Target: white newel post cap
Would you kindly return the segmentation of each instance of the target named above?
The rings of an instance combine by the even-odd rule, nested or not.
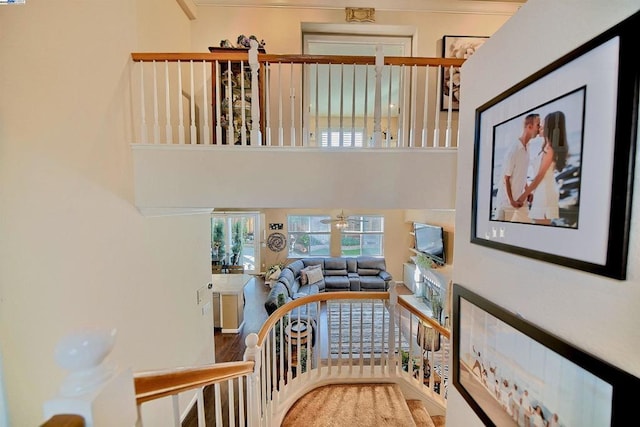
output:
[[[77,414],[83,416],[87,427],[95,427],[115,425],[134,425],[137,417],[133,375],[130,369],[121,370],[106,360],[115,343],[116,330],[89,329],[72,333],[61,339],[55,350],[55,359],[59,366],[70,372],[62,383],[57,396],[44,403],[44,420],[58,414]]]

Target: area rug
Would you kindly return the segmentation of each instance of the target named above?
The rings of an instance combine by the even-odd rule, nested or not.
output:
[[[377,356],[388,353],[389,349],[388,336],[389,314],[382,300],[365,300],[353,303],[341,302],[328,302],[327,317],[330,341],[330,354],[335,355],[358,355],[362,354],[366,357],[372,353]],[[401,348],[406,350],[410,347],[402,336]],[[394,333],[396,343],[399,335],[399,327],[395,324]]]

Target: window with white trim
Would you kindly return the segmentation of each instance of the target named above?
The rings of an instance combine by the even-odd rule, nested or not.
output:
[[[350,220],[348,226],[342,230],[341,239],[341,256],[355,257],[360,255],[377,256],[384,256],[384,217],[380,215],[349,215]]]
[[[288,224],[289,242],[289,246],[288,257],[295,258],[330,256],[331,227],[330,223],[326,224],[321,222],[323,220],[331,220],[330,216],[326,215],[288,215],[287,220]]]

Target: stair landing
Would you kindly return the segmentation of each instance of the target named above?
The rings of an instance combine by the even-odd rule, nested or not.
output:
[[[347,426],[351,427],[368,426],[403,427],[413,426],[420,427],[439,427],[433,421],[420,401],[406,401],[399,386],[395,384],[385,383],[377,383],[355,384],[351,383],[322,386],[309,392],[303,396],[294,404],[286,415],[281,426],[286,427],[295,427],[303,425],[307,427],[332,427]]]

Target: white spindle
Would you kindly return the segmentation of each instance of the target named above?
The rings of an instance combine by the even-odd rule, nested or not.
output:
[[[216,383],[214,384],[215,406],[215,425],[218,426],[224,425],[222,423],[222,409],[221,394],[221,390],[220,383]]]
[[[191,114],[190,123],[190,144],[197,144],[197,129],[195,123],[195,101],[194,78],[194,67],[193,60],[190,60],[190,94],[189,98],[190,102],[190,116]]]
[[[390,147],[390,141],[392,133],[391,124],[391,104],[392,100],[391,97],[392,91],[393,69],[394,69],[392,65],[388,65],[389,71],[388,89],[387,100],[387,131],[385,141],[385,147]]]
[[[328,93],[327,100],[328,107],[327,120],[327,147],[331,147],[332,142],[331,121],[331,112],[332,98],[331,100],[332,89],[331,84],[332,80],[331,75],[332,77],[332,66],[327,64],[328,70],[328,82],[327,95]]]
[[[230,59],[227,62],[227,89],[226,93],[227,109],[227,144],[232,145],[235,143],[234,120],[233,103],[232,88],[233,90],[232,82],[233,78],[232,65]]]
[[[247,425],[245,415],[245,401],[244,394],[245,376],[238,379],[239,388],[238,386],[239,416],[239,426],[243,426]]]
[[[247,145],[246,122],[246,113],[245,109],[246,105],[245,92],[245,68],[244,63],[245,62],[241,61],[240,72],[240,85],[241,115],[240,119],[241,127],[241,145]]]
[[[372,140],[370,141],[369,137],[368,114],[368,95],[369,73],[369,65],[364,66],[365,71],[364,94],[364,109],[363,118],[364,130],[363,141],[366,146],[372,146]]]
[[[207,75],[207,62],[203,60],[202,63],[203,94],[203,122],[202,143],[207,145],[211,144],[210,132],[209,119],[209,106],[207,92],[208,94]]]
[[[290,143],[291,147],[296,146],[295,123],[295,93],[294,80],[293,61],[290,64],[290,86],[289,90],[290,94],[290,139],[291,139]]]
[[[339,111],[340,112],[339,117],[339,146],[342,147],[344,146],[344,86],[344,64],[340,64],[340,88],[339,92],[340,96]]]
[[[250,140],[255,145],[262,145],[262,138],[260,126],[260,103],[259,84],[258,79],[260,66],[258,60],[258,42],[252,39],[250,42],[251,48],[249,51],[249,64],[251,72],[251,123]]]
[[[446,133],[445,142],[445,147],[451,147],[451,128],[452,112],[453,98],[454,100],[453,93],[453,66],[450,66],[449,72],[449,76],[451,76],[449,80],[449,101],[447,117]]]
[[[411,113],[410,124],[409,147],[415,147],[415,130],[417,125],[416,122],[416,102],[417,82],[417,78],[418,70],[417,65],[414,64],[411,74],[411,88],[412,88],[410,97]]]
[[[145,109],[145,93],[144,89],[145,85],[144,80],[144,62],[140,60],[140,85],[141,91],[140,95],[141,115],[141,140],[140,142],[144,144],[148,143],[147,134],[146,114]]]
[[[428,131],[428,119],[429,101],[428,97],[429,93],[429,68],[428,64],[425,68],[425,77],[424,86],[425,88],[424,93],[423,110],[422,130],[422,134],[421,147],[427,147]]]
[[[181,425],[180,419],[179,400],[179,395],[175,393],[172,397],[173,419],[173,421],[174,427],[180,427]]]
[[[221,91],[221,81],[220,64],[217,59],[215,62],[215,67],[213,72],[215,73],[215,110],[216,114],[215,119],[215,128],[216,136],[215,140],[217,144],[222,144],[222,131],[221,120],[222,116],[221,111],[221,99],[220,95]],[[212,75],[212,81],[214,78]]]
[[[283,147],[284,143],[283,120],[283,108],[282,85],[282,63],[278,62],[278,84],[277,88],[278,92],[278,145]]]
[[[171,109],[170,96],[169,73],[169,64],[167,60],[165,60],[165,103],[166,125],[165,127],[166,141],[167,144],[173,144],[173,138],[171,122]]]
[[[184,117],[183,104],[182,100],[183,96],[182,81],[182,70],[181,63],[178,59],[177,66],[178,64],[178,96],[177,94],[179,118],[178,133],[179,144],[185,144],[185,136]]]
[[[351,110],[351,147],[355,147],[355,103],[356,95],[355,91],[356,87],[356,66],[357,65],[353,64],[352,83],[352,87]]]
[[[398,88],[398,92],[399,92],[397,105],[398,111],[398,132],[397,137],[396,146],[404,146],[405,142],[405,128],[407,119],[405,115],[406,108],[404,108],[407,97],[407,93],[409,86],[405,84],[404,80],[406,75],[406,65],[402,64],[399,71],[400,73],[398,81],[399,85]]]
[[[203,427],[206,425],[205,410],[203,387],[199,387],[197,391],[197,404],[198,426]],[[219,394],[216,390],[216,396],[219,396]]]
[[[265,118],[266,146],[272,146],[271,133],[271,108],[270,110],[271,102],[271,93],[270,95],[271,87],[271,64],[265,64],[265,70],[266,78],[265,80],[266,84],[265,91]]]
[[[305,104],[306,100],[304,94],[305,88],[309,87],[308,81],[309,69],[309,64],[300,64],[300,87],[299,106],[301,113],[301,146],[309,146],[309,133],[310,129],[309,124],[309,106]]]
[[[381,99],[382,72],[384,63],[384,59],[381,45],[377,45],[376,48],[375,71],[376,77],[375,86],[374,117],[374,146],[379,148],[382,144],[381,114],[381,109],[382,97]]]
[[[321,139],[319,123],[319,64],[316,63],[314,67],[315,73],[315,132],[314,145],[317,146],[321,145]]]
[[[235,427],[235,409],[234,411],[235,406],[234,379],[230,379],[227,381],[228,393],[228,409],[229,427]],[[243,408],[240,408],[240,412],[241,410]]]
[[[437,74],[436,101],[435,99],[436,105],[434,117],[434,132],[433,147],[439,147],[439,116],[438,112],[439,108],[438,104],[440,99],[442,95],[442,75],[441,77],[442,71],[442,67],[440,64],[438,67]]]
[[[156,61],[154,60],[152,61],[153,71],[153,96],[154,126],[153,130],[154,138],[154,144],[158,144],[160,141],[159,113],[158,108],[158,93],[157,76],[157,72]]]

